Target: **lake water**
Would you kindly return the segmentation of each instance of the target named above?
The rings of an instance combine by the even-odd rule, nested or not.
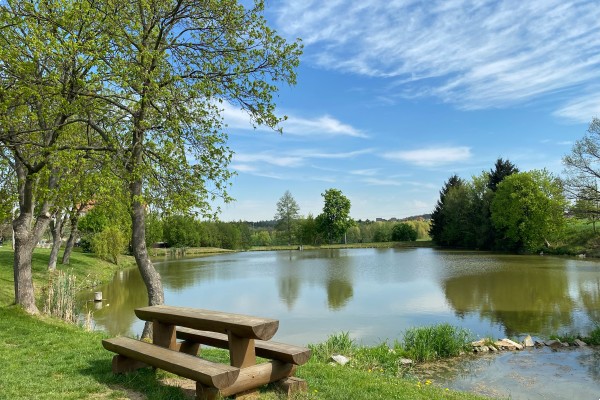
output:
[[[166,304],[209,309],[268,317],[280,320],[280,328],[274,340],[302,345],[324,341],[332,333],[346,331],[359,342],[367,345],[400,338],[407,328],[444,322],[467,328],[476,336],[519,337],[528,334],[546,339],[550,334],[575,332],[586,333],[600,323],[600,261],[544,256],[523,256],[460,251],[443,251],[427,248],[410,249],[351,249],[233,253],[197,258],[155,260],[155,266],[162,276]],[[525,352],[465,363],[451,372],[437,374],[435,381],[454,388],[477,391],[479,386],[496,390],[493,394],[521,399],[573,398],[573,387],[579,388],[580,398],[600,398],[600,375],[597,367],[600,356],[595,349],[548,354]],[[146,291],[137,269],[119,271],[110,283],[100,288],[106,300],[101,304],[88,303],[93,310],[94,326],[115,335],[140,335],[144,324],[136,318],[133,309],[147,305]],[[514,381],[515,367],[528,362],[532,356],[543,361],[533,369],[525,369]],[[494,386],[485,385],[485,380],[495,380]]]
[[[166,304],[202,308],[269,317],[281,320],[277,340],[300,344],[321,342],[334,332],[349,331],[352,337],[366,345],[400,338],[404,330],[410,327],[446,322],[470,329],[476,336],[513,337],[528,334],[545,337],[555,333],[577,332],[586,333],[600,322],[600,262],[559,257],[502,255],[478,252],[442,251],[426,248],[410,249],[350,249],[231,253],[206,257],[154,261],[162,277]],[[140,334],[143,324],[134,316],[133,309],[147,304],[144,285],[136,269],[117,272],[112,282],[100,288],[106,300],[94,313],[95,326],[112,334]]]

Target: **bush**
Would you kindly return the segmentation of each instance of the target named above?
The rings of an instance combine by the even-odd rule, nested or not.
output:
[[[404,350],[409,354],[411,358],[417,361],[429,361],[441,358],[456,356],[469,349],[470,343],[473,339],[471,333],[467,330],[447,324],[440,324],[432,326],[408,329],[405,333],[404,338]]]
[[[416,229],[412,226],[408,224],[404,223],[400,223],[395,225],[392,229],[392,241],[416,241],[418,237]]]
[[[118,256],[123,253],[127,244],[127,239],[124,233],[117,227],[109,226],[99,233],[93,236],[92,243],[92,247],[95,253],[101,258],[118,265]]]

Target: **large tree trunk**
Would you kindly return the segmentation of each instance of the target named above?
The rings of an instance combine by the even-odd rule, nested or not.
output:
[[[56,213],[55,218],[51,220],[50,225],[50,229],[53,239],[48,268],[49,271],[53,271],[56,269],[56,265],[60,248],[62,243],[62,236],[64,224],[66,221],[67,215],[63,216],[60,211]]]
[[[140,201],[142,190],[142,184],[141,180],[136,180],[130,184],[130,190],[132,197],[132,210],[131,214],[132,220],[132,251],[144,282],[148,292],[148,305],[159,305],[164,303],[164,294],[160,276],[154,267],[148,255],[145,238],[145,210],[144,206]],[[148,338],[152,336],[151,323],[146,323],[142,334],[142,338]]]
[[[70,215],[70,222],[71,228],[69,237],[66,244],[62,259],[62,264],[69,264],[70,260],[70,256],[75,243],[79,234],[78,229],[78,221],[83,211],[87,205],[86,203],[82,203],[78,206],[74,206],[71,210]]]
[[[34,199],[35,177],[27,173],[21,164],[17,163],[17,169],[19,196],[19,215],[13,222],[15,251],[14,249],[14,278],[15,300],[16,304],[22,306],[25,311],[32,314],[37,314],[39,311],[35,303],[35,295],[32,276],[32,257],[33,251],[43,232],[47,227],[49,223],[48,204],[46,203],[40,206],[40,210],[34,225],[32,226],[33,213],[34,207]]]
[[[32,218],[31,214],[21,212],[17,218],[13,221],[14,235],[14,278],[15,304],[22,306],[25,311],[31,314],[38,314],[39,311],[35,303],[35,295],[32,276],[32,255],[35,244],[31,230],[31,222]]]

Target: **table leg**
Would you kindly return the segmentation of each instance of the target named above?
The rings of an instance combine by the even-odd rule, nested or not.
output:
[[[157,345],[171,349],[176,349],[176,326],[174,325],[161,323],[161,322],[154,320],[153,323],[153,343]]]
[[[235,367],[242,368],[251,366],[256,364],[255,345],[254,339],[250,339],[237,336],[231,332],[228,332],[228,336],[230,356],[230,364]]]

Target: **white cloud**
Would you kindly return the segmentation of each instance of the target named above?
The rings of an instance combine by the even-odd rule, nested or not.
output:
[[[383,154],[384,158],[395,161],[402,161],[419,166],[428,167],[434,167],[468,160],[471,156],[471,151],[469,147],[460,146],[462,147],[444,147],[428,148],[406,151],[402,151],[388,152]]]
[[[302,150],[297,150],[291,153],[292,155],[301,157],[305,158],[320,159],[345,159],[357,157],[357,156],[372,153],[374,149],[365,149],[348,152],[336,153],[329,153],[323,152],[319,150],[309,149],[304,149]]]
[[[304,160],[301,157],[277,155],[269,153],[248,154],[240,153],[235,153],[233,157],[234,162],[239,163],[257,163],[255,162],[265,163],[281,167],[297,167],[303,165]],[[249,169],[249,166],[245,167]]]
[[[278,2],[276,6],[278,30],[292,38],[301,37],[305,45],[305,60],[321,67],[371,76],[392,78],[401,83],[399,91],[405,97],[435,96],[466,109],[510,106],[568,89],[577,100],[560,108],[556,115],[580,121],[589,121],[600,106],[583,92],[585,88],[600,81],[600,7],[593,1],[566,2],[562,0],[531,1],[513,0],[433,0],[425,2],[414,0],[365,0],[358,2],[343,0],[304,0]]]
[[[322,134],[334,136],[348,136],[362,138],[367,138],[368,136],[363,132],[328,115],[325,115],[315,119],[306,119],[295,117],[289,117],[286,121],[282,123],[283,129],[287,133],[306,136],[307,135],[315,135]]]
[[[402,182],[392,179],[384,179],[372,177],[371,178],[367,178],[362,181],[370,185],[383,186],[402,186]]]
[[[333,117],[327,114],[313,119],[294,116],[290,116],[280,124],[283,129],[284,134],[291,134],[301,136],[317,136],[321,135],[334,136],[347,136],[361,138],[368,138],[368,135],[356,128],[344,123]],[[229,103],[225,102],[217,106],[224,111],[222,113],[225,123],[231,128],[249,130],[255,128],[248,113],[235,107]],[[262,126],[256,126],[256,129],[263,130],[269,130],[269,128]]]
[[[363,169],[359,170],[354,170],[349,172],[354,175],[365,176],[375,176],[379,171],[379,169]]]
[[[576,122],[587,123],[591,122],[592,118],[600,116],[600,97],[597,93],[574,99],[566,104],[560,109],[555,112],[555,115],[572,120]]]

